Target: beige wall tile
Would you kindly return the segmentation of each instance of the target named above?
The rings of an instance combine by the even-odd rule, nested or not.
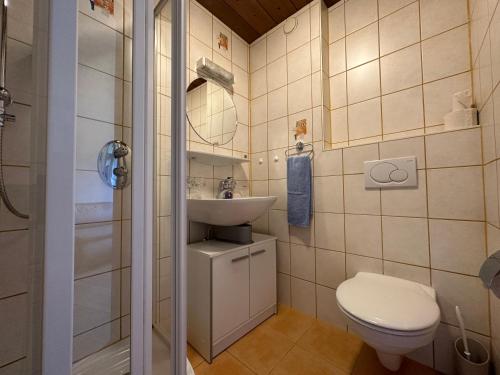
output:
[[[323,176],[338,175],[342,175],[342,150],[332,150],[319,152],[315,153],[314,158],[314,176]]]
[[[487,222],[498,227],[500,224],[499,209],[498,186],[498,175],[497,162],[493,162],[484,166],[484,173],[485,195],[486,218]]]
[[[347,69],[350,69],[375,59],[379,58],[379,51],[378,46],[379,42],[378,37],[378,23],[374,23],[347,36],[345,40],[346,53]]]
[[[347,74],[347,85],[348,103],[351,104],[359,102],[379,96],[380,96],[379,62],[376,60],[348,71]]]
[[[288,85],[288,114],[295,113],[308,109],[312,108],[311,83],[311,76],[307,76]]]
[[[384,259],[398,262],[427,267],[429,266],[429,240],[427,219],[423,218],[414,218],[392,217],[382,216],[382,222],[383,244],[383,255]]]
[[[288,81],[289,83],[294,82],[312,73],[311,64],[311,43],[307,43],[287,54]]]
[[[382,210],[382,214],[385,215],[406,216],[419,217],[427,217],[427,188],[425,171],[418,171],[418,188],[405,189],[381,190]]]
[[[345,7],[345,13],[346,33],[349,34],[377,20],[378,15],[377,8],[377,0],[353,0],[346,2]]]
[[[286,211],[272,209],[269,212],[269,233],[276,236],[279,241],[285,242],[289,242],[289,229],[287,215]]]
[[[232,33],[232,62],[237,65],[244,70],[248,72],[249,62],[249,51],[248,44],[239,37],[236,33]]]
[[[277,241],[277,271],[282,273],[289,274],[291,273],[291,256],[290,243]]]
[[[279,58],[273,62],[267,65],[267,78],[268,90],[271,91],[286,85],[287,81],[287,68],[286,57],[284,56]]]
[[[343,150],[343,166],[345,174],[364,173],[364,161],[375,160],[379,159],[379,155],[378,144],[371,144],[369,145],[365,145],[353,147],[345,148]]]
[[[268,96],[268,119],[271,120],[277,119],[287,115],[287,86],[283,87],[269,93]]]
[[[452,220],[434,220],[430,219],[429,225],[431,264],[433,268],[454,272],[477,276],[480,268],[485,258],[486,251],[485,234],[485,224],[482,222],[460,221]]]
[[[481,150],[481,139],[480,128],[466,130],[426,136],[426,142],[427,162],[429,168],[450,167],[473,165],[480,165],[482,161]]]
[[[348,106],[348,115],[349,139],[352,140],[377,136],[382,134],[381,113],[381,102],[380,98],[376,98],[367,101]]]
[[[267,95],[263,95],[251,101],[251,120],[252,126],[255,125],[261,124],[267,121]]]
[[[292,244],[291,247],[291,275],[295,277],[313,282],[315,282],[316,278],[315,263],[315,250],[313,247],[309,247]]]
[[[2,317],[2,321],[0,324],[2,334],[0,341],[2,349],[0,357],[0,366],[3,366],[18,359],[21,359],[26,353],[27,338],[26,336],[28,327],[26,324],[27,320],[28,304],[27,294],[17,296],[0,300],[0,314]]]
[[[253,153],[262,152],[266,151],[268,146],[267,135],[268,129],[268,125],[266,123],[251,127],[251,150]]]
[[[287,210],[287,179],[281,179],[279,180],[269,180],[269,195],[278,197],[277,201],[273,204],[272,208],[274,209]]]
[[[470,220],[484,220],[484,201],[482,171],[482,167],[463,167],[460,168],[431,169],[427,171],[427,180],[429,196],[429,216],[435,218],[461,219]]]
[[[462,25],[468,21],[468,15],[467,0],[423,0],[420,4],[422,34],[422,38],[427,38],[458,26]]]
[[[339,108],[347,105],[346,77],[346,73],[341,73],[330,78],[330,107],[333,109]]]
[[[469,52],[469,45],[467,42],[468,25],[465,25],[431,38],[422,42],[423,80],[426,82],[443,78],[466,71],[470,69]]]
[[[256,71],[251,75],[251,99],[254,99],[266,93],[267,93],[267,77],[266,68],[262,67]]]
[[[343,3],[342,5],[333,9],[330,7],[328,16],[329,36],[329,42],[333,42],[342,38],[345,37],[345,26],[344,7]]]
[[[348,253],[373,257],[382,258],[382,241],[381,220],[381,216],[361,215],[349,215],[345,214],[346,250]]]
[[[250,72],[254,72],[259,69],[265,66],[267,61],[266,56],[266,40],[267,39],[263,38],[258,41],[250,46]]]
[[[425,119],[426,126],[438,125],[444,123],[444,115],[452,111],[451,97],[453,93],[472,88],[471,77],[470,73],[464,73],[458,75],[425,84],[424,87]]]
[[[288,275],[282,273],[278,273],[277,281],[278,287],[278,303],[286,305],[291,306],[291,277]]]
[[[418,3],[414,3],[404,8],[403,8],[380,20],[380,51],[381,55],[387,54],[420,41],[419,12]]]
[[[283,28],[281,25],[279,28],[275,29],[272,33],[267,36],[267,63],[274,61],[279,58],[286,55],[286,36],[284,33]]]
[[[315,226],[315,244],[317,248],[341,251],[345,251],[344,228],[344,214],[324,213],[316,212],[314,216]]]
[[[287,117],[283,117],[275,120],[269,121],[267,129],[268,129],[267,141],[268,143],[268,149],[270,150],[287,147],[288,145],[288,140],[289,136],[288,125]]]
[[[345,279],[345,253],[327,250],[316,249],[316,282],[321,285],[336,289]]]
[[[269,179],[284,179],[287,175],[286,166],[285,149],[277,149],[268,152],[269,174]]]
[[[263,152],[261,153],[257,153],[252,155],[251,163],[252,165],[252,180],[268,180],[268,169],[267,152]]]
[[[302,10],[300,14],[296,15],[297,19],[297,26],[293,32],[287,35],[287,52],[290,52],[301,46],[311,40],[310,25],[310,12],[309,8]]]
[[[467,323],[468,328],[476,332],[488,335],[490,330],[488,315],[488,295],[479,278],[475,277],[462,275],[436,270],[432,270],[432,285],[436,290],[439,304],[441,311],[441,321],[458,326],[455,311],[455,306],[460,306],[464,319]]]
[[[304,313],[312,316],[316,316],[316,303],[315,284],[310,282],[293,277],[291,277],[291,306],[296,309]]]
[[[383,267],[382,260],[374,258],[367,257],[349,254],[346,254],[346,277],[351,278],[355,276],[359,272],[369,272],[383,274]]]
[[[345,212],[355,214],[367,214],[380,215],[380,190],[376,189],[365,189],[365,180],[364,175],[358,174],[360,175],[348,175],[344,176],[344,190]]]
[[[417,169],[424,169],[426,165],[425,156],[424,137],[412,137],[412,138],[390,141],[382,142],[379,144],[380,152],[380,159],[397,158],[407,156],[417,156]]]
[[[348,124],[347,111],[347,107],[344,107],[331,111],[331,137],[332,143],[347,142],[349,137],[348,136]]]
[[[379,17],[383,17],[413,2],[413,0],[379,0]]]
[[[404,279],[420,283],[426,285],[430,285],[430,269],[406,264],[398,263],[384,260],[383,264],[384,266],[384,274],[387,275]]]
[[[382,106],[383,130],[384,134],[405,131],[424,127],[423,102],[421,85],[417,87],[401,91],[388,95],[382,97]]]
[[[342,177],[338,176],[330,176],[326,177],[314,177],[314,208],[316,212],[323,212],[342,213],[344,212],[343,191],[343,184]]]
[[[328,288],[320,285],[316,285],[317,309],[317,318],[321,320],[344,330],[348,329],[347,328],[347,323],[345,319],[345,315],[341,312],[337,304],[336,299],[336,293],[334,289]]]
[[[381,84],[382,94],[386,94],[414,86],[418,85],[422,83],[422,73],[420,51],[420,45],[416,44],[381,58],[380,62],[381,68]]]
[[[346,53],[345,38],[343,38],[331,44],[329,50],[329,72],[330,76],[332,76],[344,72],[346,69]]]

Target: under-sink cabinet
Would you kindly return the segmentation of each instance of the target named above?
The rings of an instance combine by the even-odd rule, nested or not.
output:
[[[209,362],[233,343],[275,313],[277,308],[276,257],[276,238],[268,235],[252,233],[253,244],[241,245],[218,241],[203,241],[188,245],[188,342]]]

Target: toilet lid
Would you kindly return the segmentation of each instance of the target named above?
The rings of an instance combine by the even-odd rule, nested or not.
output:
[[[347,312],[361,320],[380,327],[396,330],[407,331],[421,330],[431,327],[439,321],[440,313],[436,300],[435,290],[430,287],[414,282],[384,275],[363,272],[359,272],[354,278],[344,281],[338,288],[336,294],[338,304]]]

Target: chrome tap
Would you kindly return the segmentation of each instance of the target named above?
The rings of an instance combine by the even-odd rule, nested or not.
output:
[[[234,194],[234,190],[236,186],[236,181],[231,177],[227,177],[227,178],[219,182],[219,190],[217,195],[217,199],[232,199]]]

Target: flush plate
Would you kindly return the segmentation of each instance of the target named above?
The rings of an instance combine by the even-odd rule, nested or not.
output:
[[[365,181],[365,187],[370,188],[418,187],[417,174],[417,164],[415,155],[410,157],[406,157],[380,160],[366,161],[364,163]]]

